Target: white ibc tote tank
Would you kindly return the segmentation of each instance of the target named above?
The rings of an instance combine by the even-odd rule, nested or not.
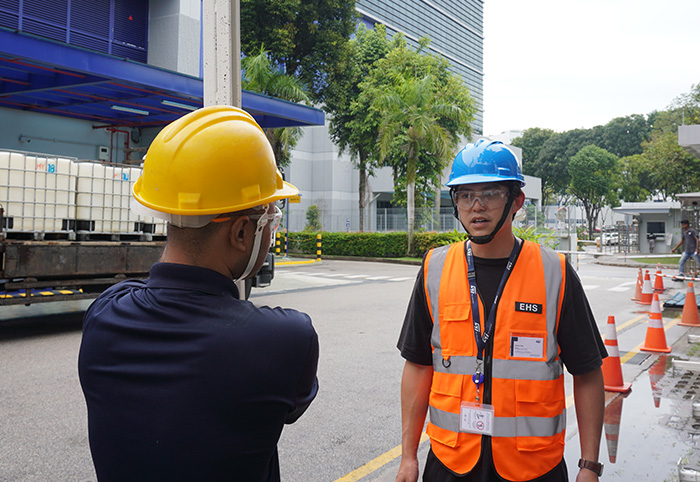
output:
[[[54,233],[66,232],[72,224],[75,214],[75,207],[73,200],[77,177],[74,159],[13,151],[0,151],[0,201],[5,211],[4,216],[8,219],[6,227],[8,232]]]

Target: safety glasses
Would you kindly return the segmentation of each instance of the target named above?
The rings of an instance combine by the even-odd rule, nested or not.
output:
[[[257,229],[261,231],[267,225],[269,225],[271,233],[276,232],[280,227],[283,214],[279,207],[275,206],[273,211],[269,213],[267,212],[260,214],[252,214],[246,215],[251,219],[257,219]],[[222,217],[218,217],[212,220],[212,222],[224,222],[233,218],[229,215]]]
[[[453,191],[452,196],[453,201],[458,208],[464,210],[472,209],[477,199],[484,208],[495,208],[503,205],[509,192],[496,188],[493,189],[479,191],[463,190]]]
[[[276,232],[279,228],[282,220],[283,214],[279,207],[275,206],[273,212],[260,215],[260,220],[265,220],[265,222],[269,223],[269,228],[272,233]]]

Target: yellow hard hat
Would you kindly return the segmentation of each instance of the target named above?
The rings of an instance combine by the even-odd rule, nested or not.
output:
[[[133,187],[133,195],[138,202],[153,211],[178,216],[195,216],[212,215],[238,211],[265,204],[298,194],[298,189],[285,181],[276,166],[273,152],[266,135],[250,114],[238,108],[230,106],[212,106],[196,110],[174,121],[163,129],[153,141],[146,155],[142,174]]]

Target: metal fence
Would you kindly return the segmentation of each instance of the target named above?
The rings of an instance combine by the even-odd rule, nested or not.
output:
[[[406,208],[380,208],[372,212],[368,212],[365,218],[365,232],[384,232],[407,231],[408,225]],[[426,231],[435,231],[440,232],[451,231],[455,229],[462,229],[458,221],[453,217],[451,208],[443,208],[438,215],[433,209],[416,209],[414,227],[415,232]],[[321,230],[329,232],[354,232],[359,231],[359,215],[357,210],[328,210],[319,207],[319,214]],[[292,232],[304,230],[307,224],[306,214],[298,211],[285,212],[282,227]]]

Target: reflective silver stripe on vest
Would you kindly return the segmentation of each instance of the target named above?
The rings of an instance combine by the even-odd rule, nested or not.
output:
[[[548,333],[556,334],[556,326],[559,308],[559,302],[562,286],[563,278],[561,260],[558,254],[549,248],[541,247],[540,250],[543,263],[546,292],[547,313],[546,314]],[[548,361],[551,362],[558,356],[558,346],[556,336],[551,336],[547,347]]]
[[[439,308],[439,289],[441,277],[447,254],[450,248],[450,245],[435,248],[432,252],[427,270],[424,274],[426,281],[433,319],[434,324],[431,339],[432,346],[437,349],[441,347],[440,337]]]
[[[494,378],[504,378],[516,380],[551,380],[556,379],[563,374],[563,366],[557,358],[547,363],[534,361],[520,360],[510,360],[494,359],[492,362],[492,373]],[[476,362],[476,357],[472,356],[452,356],[448,358],[450,362],[446,368],[442,360],[442,350],[437,348],[433,352],[433,368],[436,372],[472,376]]]
[[[494,437],[514,437],[523,436],[546,437],[562,432],[566,427],[566,409],[564,409],[561,414],[551,418],[535,417],[494,417],[493,434]],[[451,431],[459,431],[459,414],[443,411],[431,406],[430,409],[430,422],[436,426]],[[453,429],[457,426],[457,430]]]

